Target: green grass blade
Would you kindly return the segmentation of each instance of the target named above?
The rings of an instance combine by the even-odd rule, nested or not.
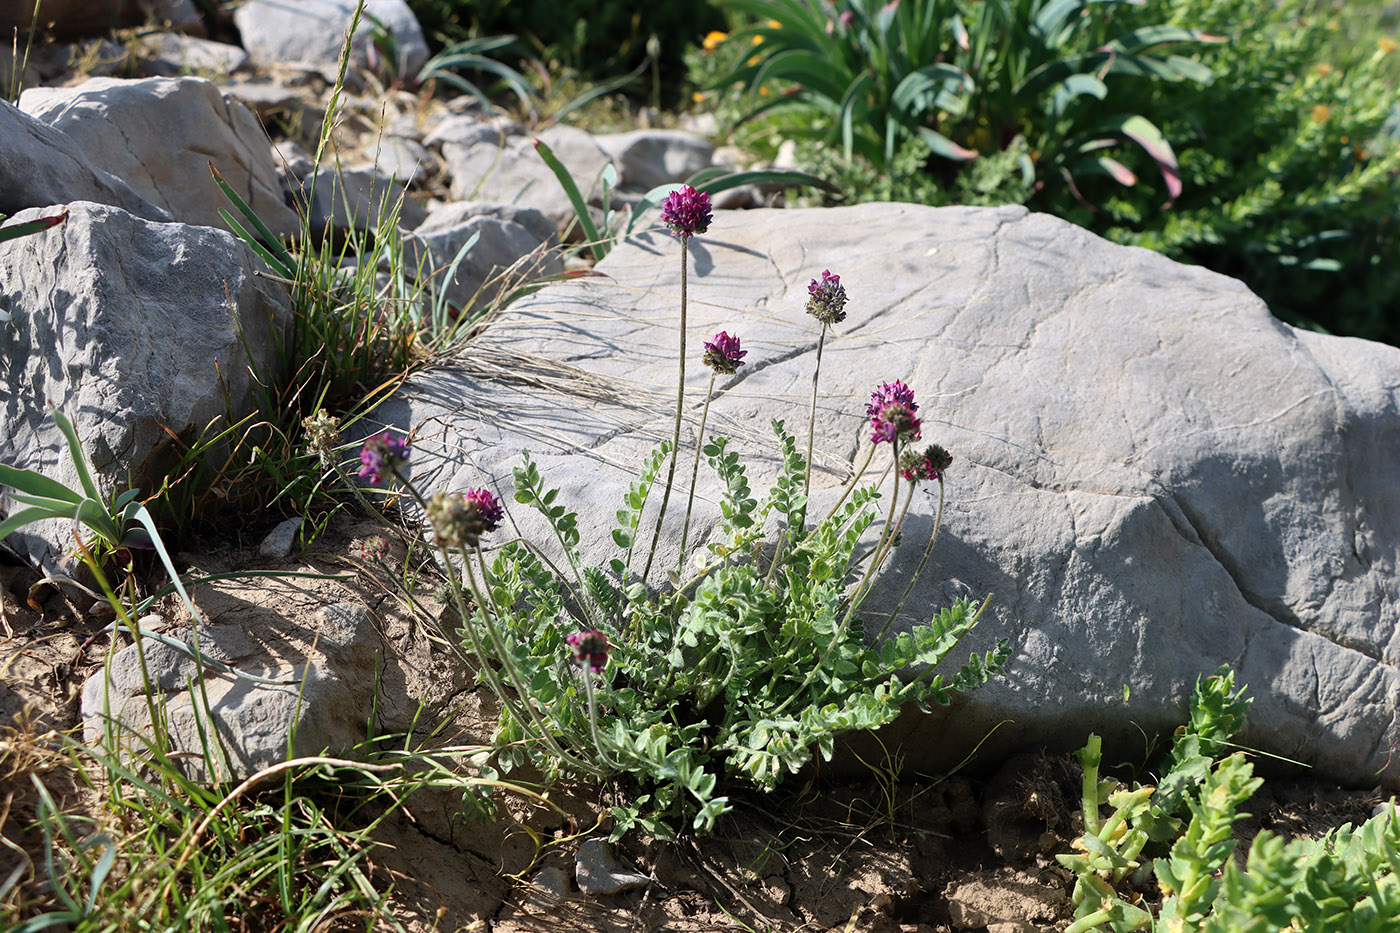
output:
[[[282,245],[279,240],[251,208],[223,178],[211,161],[209,168],[222,192],[238,209],[268,245],[278,258],[279,262],[273,266],[282,270],[295,270],[295,264],[290,255]],[[251,241],[245,229],[240,235],[247,241]],[[285,277],[291,277],[291,271],[284,271]]]
[[[88,497],[99,502],[102,498],[92,476],[75,428],[70,420],[61,412],[55,409],[53,415],[56,424],[64,435],[68,445],[73,463],[83,489]]]
[[[576,213],[585,236],[589,243],[595,260],[601,260],[607,255],[608,248],[601,238],[582,195],[566,168],[543,141],[535,138],[534,145],[537,151],[559,181]]]

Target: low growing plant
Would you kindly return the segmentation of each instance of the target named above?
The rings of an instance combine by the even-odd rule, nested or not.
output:
[[[1232,672],[1226,667],[1196,683],[1188,725],[1178,730],[1165,773],[1156,787],[1099,780],[1101,740],[1093,735],[1082,751],[1084,834],[1072,846],[1077,851],[1056,858],[1078,876],[1074,891],[1075,919],[1065,933],[1084,933],[1089,930],[1238,933],[1287,929],[1319,933],[1400,930],[1400,810],[1393,803],[1358,829],[1346,825],[1317,840],[1300,839],[1287,842],[1266,830],[1254,838],[1245,861],[1234,857],[1233,824],[1246,815],[1238,810],[1262,784],[1242,751],[1224,756],[1230,738],[1241,729],[1249,702],[1234,688]],[[1163,900],[1155,912],[1126,882],[1131,878],[1139,890],[1148,877],[1155,878]],[[1113,810],[1106,818],[1101,814],[1104,803]]]
[[[886,617],[860,614],[876,573],[890,555],[919,483],[939,483],[940,507],[929,549],[941,524],[942,483],[952,457],[936,445],[920,445],[922,423],[912,389],[898,381],[877,386],[867,407],[872,439],[870,455],[831,512],[815,521],[808,517],[808,459],[781,420],[772,424],[782,463],[779,478],[761,499],[753,494],[738,454],[725,437],[711,436],[700,449],[724,488],[717,534],[698,553],[651,574],[671,507],[685,399],[686,261],[690,240],[706,232],[712,217],[707,195],[684,185],[662,203],[662,221],[681,244],[682,289],[675,432],[651,453],[616,514],[615,555],[600,567],[584,565],[578,519],[548,486],[528,452],[514,473],[515,501],[544,515],[555,539],[547,545],[517,538],[487,553],[481,542],[505,516],[497,496],[482,487],[423,498],[409,479],[407,440],[389,432],[369,439],[362,452],[361,475],[371,482],[399,482],[418,502],[432,527],[459,619],[444,633],[502,700],[497,757],[506,769],[528,761],[549,775],[636,778],[639,795],[614,809],[616,836],[636,827],[667,837],[688,825],[708,831],[729,807],[727,788],[741,783],[767,791],[815,757],[830,757],[838,734],[888,724],[911,702],[924,708],[947,703],[953,692],[973,690],[1001,669],[1009,653],[1005,638],[949,675],[933,672],[986,613],[988,603],[960,600],[911,630],[883,640],[904,602]],[[826,328],[844,319],[845,289],[829,270],[810,283],[807,310]],[[719,380],[738,371],[746,354],[738,337],[723,331],[705,345],[702,360]],[[876,525],[882,493],[857,483],[878,451],[888,451],[891,480],[883,524]],[[644,527],[643,517],[658,484],[663,488],[654,527]],[[669,532],[687,541],[695,486],[691,483],[683,526]],[[867,628],[882,636],[867,644]]]

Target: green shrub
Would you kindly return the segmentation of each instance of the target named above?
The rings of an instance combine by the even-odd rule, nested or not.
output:
[[[1351,63],[1328,60],[1340,27],[1332,13],[1302,0],[1260,4],[1244,0],[1149,0],[1137,15],[1147,22],[1158,16],[1230,36],[1230,42],[1200,49],[1198,55],[1217,77],[1205,93],[1174,85],[1157,88],[1164,131],[1177,145],[1184,192],[1167,211],[1150,191],[1098,189],[1088,200],[1104,195],[1097,213],[1062,197],[1032,198],[1031,206],[1065,216],[1119,242],[1148,247],[1244,280],[1283,319],[1341,333],[1400,343],[1400,317],[1389,310],[1400,283],[1400,190],[1394,85],[1385,77],[1395,71],[1394,43],[1371,35],[1366,49],[1353,51]]]

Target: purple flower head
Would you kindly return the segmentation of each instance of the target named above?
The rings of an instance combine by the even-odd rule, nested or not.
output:
[[[607,635],[595,630],[572,634],[566,637],[566,642],[574,648],[576,660],[587,663],[592,674],[601,672],[607,663],[609,651],[609,641]]]
[[[920,439],[921,421],[917,416],[918,407],[911,389],[897,379],[894,383],[883,383],[872,393],[871,400],[867,405],[866,414],[871,418],[872,443],[916,440]]]
[[[688,185],[683,185],[668,195],[662,204],[662,219],[673,236],[684,238],[705,233],[712,219],[710,196]]]
[[[386,482],[395,476],[404,477],[409,453],[409,443],[406,437],[395,437],[387,431],[366,440],[360,453],[361,465],[358,475],[367,478],[371,484],[378,485]]]
[[[438,492],[428,503],[427,514],[439,542],[448,547],[472,547],[478,544],[481,535],[497,529],[505,514],[498,498],[485,488],[470,488],[465,494],[453,492]]]
[[[737,335],[732,336],[723,331],[715,335],[714,340],[704,342],[703,362],[718,374],[735,374],[738,368],[746,364],[741,359],[749,352],[740,348],[740,341]]]
[[[847,295],[838,275],[831,274],[828,270],[823,270],[820,282],[814,278],[809,285],[809,298],[806,304],[806,310],[825,325],[839,323],[845,319],[844,307],[847,301]]]
[[[365,539],[352,545],[350,551],[352,557],[365,563],[387,562],[391,554],[389,541],[385,537],[377,535],[371,535]]]
[[[842,12],[839,18],[842,26],[849,28],[854,24],[855,16],[852,11],[848,10]]]
[[[916,483],[922,480],[934,481],[942,479],[944,473],[953,460],[952,456],[940,445],[932,444],[923,450],[909,449],[900,455],[900,474],[911,483]]]

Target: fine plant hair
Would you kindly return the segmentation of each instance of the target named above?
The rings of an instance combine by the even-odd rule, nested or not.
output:
[[[1100,779],[1101,739],[1093,735],[1079,755],[1083,773],[1084,833],[1058,861],[1077,876],[1072,898],[1076,913],[1065,933],[1104,929],[1124,933],[1137,930],[1244,931],[1306,930],[1312,933],[1400,930],[1400,810],[1393,800],[1361,827],[1343,826],[1318,839],[1285,840],[1266,830],[1256,835],[1244,860],[1234,856],[1233,824],[1247,815],[1239,810],[1263,783],[1242,750],[1226,755],[1232,737],[1242,728],[1250,701],[1234,685],[1233,672],[1225,665],[1210,676],[1198,679],[1191,703],[1189,723],[1178,730],[1162,777],[1155,787]],[[1163,898],[1156,913],[1146,908],[1135,891],[1153,879]]]

